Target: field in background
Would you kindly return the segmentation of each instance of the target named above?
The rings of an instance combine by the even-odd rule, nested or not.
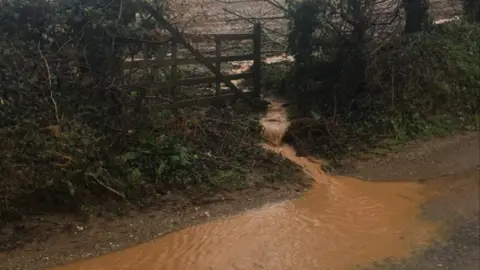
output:
[[[208,32],[215,33],[241,32],[250,30],[252,23],[245,19],[251,19],[260,18],[268,32],[281,34],[285,34],[287,29],[287,24],[285,20],[279,19],[264,19],[267,18],[279,18],[285,16],[280,9],[276,8],[264,0],[170,0],[170,8],[173,13],[172,21],[176,23],[189,32],[195,32],[204,33]],[[431,0],[430,12],[435,20],[449,18],[462,13],[460,0]],[[275,0],[281,4],[285,4],[283,0]]]

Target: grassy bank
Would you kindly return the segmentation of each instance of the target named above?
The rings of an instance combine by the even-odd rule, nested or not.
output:
[[[455,131],[477,129],[480,97],[480,70],[479,66],[480,52],[480,25],[459,22],[445,25],[432,26],[419,33],[397,36],[383,43],[371,42],[356,55],[351,47],[340,48],[334,55],[317,54],[310,63],[294,66],[287,70],[280,65],[271,68],[272,78],[278,78],[280,73],[285,75],[283,80],[275,79],[267,83],[274,86],[280,95],[291,101],[291,111],[292,124],[284,140],[292,144],[302,151],[328,159],[338,164],[343,158],[363,152],[382,153],[389,149],[393,149],[410,140],[435,135],[445,135]]]

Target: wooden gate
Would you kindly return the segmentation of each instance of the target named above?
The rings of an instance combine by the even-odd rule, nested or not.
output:
[[[231,99],[256,97],[260,97],[261,93],[261,27],[259,23],[255,24],[252,33],[220,34],[182,34],[148,3],[142,2],[139,4],[156,19],[169,33],[169,37],[164,37],[170,41],[170,55],[169,59],[156,60],[154,59],[142,60],[135,60],[124,63],[124,68],[127,69],[153,67],[170,67],[170,75],[168,81],[157,83],[145,83],[136,87],[155,89],[160,87],[165,88],[169,88],[171,99],[166,103],[158,105],[163,108],[176,108],[200,105],[207,105],[216,102]],[[182,86],[190,86],[208,83],[215,84],[215,94],[212,96],[201,97],[192,99],[179,99],[176,94],[178,88]],[[222,43],[226,41],[241,41],[244,40],[253,40],[253,45],[252,52],[247,54],[239,55],[222,56],[221,51]],[[200,64],[207,68],[214,76],[197,78],[177,79],[178,67],[184,65],[191,65],[194,64]],[[250,71],[238,74],[222,74],[221,68],[221,63],[230,62],[234,61],[254,61]],[[205,39],[214,41],[215,45],[215,57],[205,57],[194,47],[190,41],[197,39]],[[244,92],[235,85],[231,80],[248,79],[251,78],[253,82],[253,92]],[[188,50],[193,56],[193,58],[180,58],[177,53],[179,44]],[[226,85],[230,91],[223,95],[220,90],[222,84]],[[150,97],[145,93],[138,97],[144,99]]]

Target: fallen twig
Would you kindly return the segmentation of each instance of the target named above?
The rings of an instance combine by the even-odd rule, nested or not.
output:
[[[123,193],[119,192],[112,188],[108,186],[104,183],[98,179],[98,176],[92,173],[88,173],[87,175],[91,177],[100,185],[109,191],[126,200],[126,196]]]

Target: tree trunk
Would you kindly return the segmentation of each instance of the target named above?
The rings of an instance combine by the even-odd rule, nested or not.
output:
[[[466,15],[469,20],[473,22],[477,22],[480,23],[480,0],[464,0],[463,6],[465,15]]]
[[[404,9],[405,13],[405,24],[404,33],[414,33],[422,30],[427,18],[428,14],[427,12],[429,7],[427,0],[403,0]]]

